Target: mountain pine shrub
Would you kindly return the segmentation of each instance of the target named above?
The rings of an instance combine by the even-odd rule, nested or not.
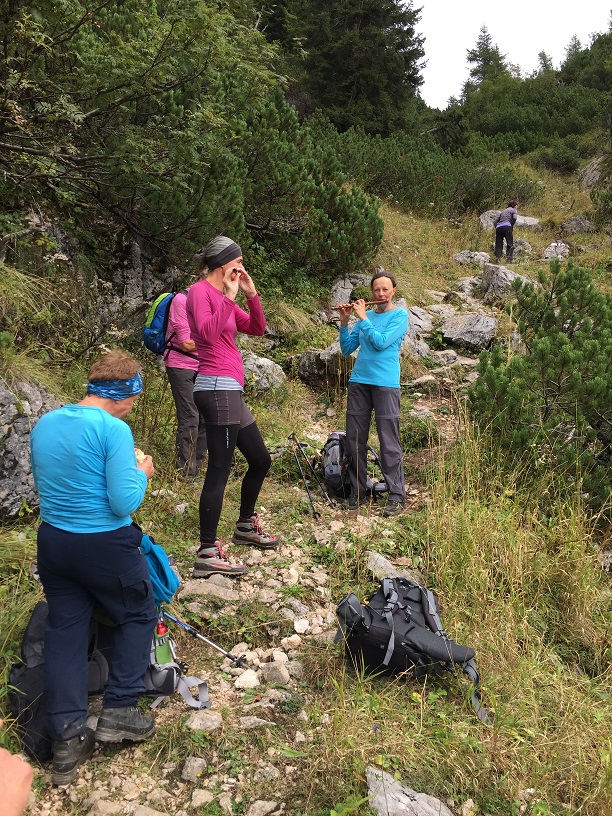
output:
[[[513,310],[524,346],[524,353],[514,353],[497,345],[481,355],[479,366],[480,377],[469,391],[469,407],[481,430],[492,437],[509,467],[521,466],[526,478],[535,480],[544,471],[557,472],[560,488],[579,487],[593,508],[609,513],[612,474],[612,296],[597,289],[589,272],[569,262],[565,267],[556,259],[550,262],[550,273],[540,272],[539,285],[515,283],[517,302]]]

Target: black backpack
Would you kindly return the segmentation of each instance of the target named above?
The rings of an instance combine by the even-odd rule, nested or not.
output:
[[[354,594],[347,595],[337,606],[339,628],[334,642],[344,641],[346,654],[358,672],[362,669],[367,673],[386,672],[410,672],[411,676],[419,678],[432,671],[439,676],[445,672],[453,672],[456,664],[473,682],[471,703],[479,719],[488,724],[492,722],[480,700],[480,680],[474,661],[475,653],[472,648],[459,645],[445,633],[441,620],[438,599],[434,592],[415,582],[404,578],[386,578],[363,606]]]
[[[323,476],[326,489],[329,495],[338,498],[347,498],[350,493],[350,484],[348,472],[349,457],[346,448],[346,431],[336,430],[329,434],[322,451]],[[374,482],[369,476],[367,482],[367,491],[369,495],[375,496],[386,491],[386,484],[381,481]],[[375,465],[380,468],[380,459],[378,454],[372,446],[368,445],[368,452]]]
[[[8,697],[10,713],[16,722],[24,751],[30,756],[42,762],[50,760],[52,756],[52,742],[47,729],[47,709],[44,691],[44,636],[48,607],[46,601],[39,601],[35,606],[24,633],[21,646],[22,662],[16,663],[10,667]],[[185,665],[173,659],[170,663],[159,664],[156,656],[155,639],[153,637],[150,662],[144,680],[147,695],[155,697],[152,708],[156,707],[163,699],[177,691],[191,708],[208,708],[211,704],[208,696],[206,683],[198,678],[185,676]],[[93,616],[91,620],[88,653],[88,696],[102,695],[108,679],[110,654],[112,650],[113,627]],[[198,698],[193,697],[190,689],[197,686]],[[172,654],[177,653],[172,640]]]
[[[39,601],[34,608],[24,633],[21,646],[22,662],[11,665],[9,672],[8,702],[11,715],[16,721],[24,751],[30,756],[43,762],[52,758],[52,743],[47,728],[47,709],[44,691],[44,634],[48,611],[47,602]],[[108,662],[98,647],[96,626],[92,620],[88,652],[88,695],[94,696],[102,693],[108,678]]]

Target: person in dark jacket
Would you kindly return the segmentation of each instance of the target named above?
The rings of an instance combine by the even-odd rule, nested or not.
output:
[[[496,262],[499,263],[503,254],[503,245],[505,240],[506,246],[506,261],[511,264],[513,261],[514,244],[513,239],[513,228],[518,216],[517,209],[517,201],[511,200],[495,221],[496,236],[495,243],[495,254]]]

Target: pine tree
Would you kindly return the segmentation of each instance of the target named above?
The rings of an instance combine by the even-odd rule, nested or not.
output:
[[[467,60],[472,66],[469,73],[470,79],[464,87],[464,95],[486,81],[493,81],[510,74],[506,61],[506,55],[502,54],[498,46],[494,44],[487,28],[483,25],[480,30],[479,36],[475,48],[467,50]]]
[[[570,485],[581,484],[596,510],[603,508],[609,500],[612,482],[612,297],[596,288],[590,272],[569,262],[564,269],[556,258],[551,262],[550,275],[541,272],[539,286],[516,284],[517,302],[514,311],[526,353],[510,355],[498,346],[482,354],[479,365],[480,377],[469,393],[471,410],[479,425],[493,437],[512,465],[520,462],[533,477],[543,469],[552,470]]]
[[[293,36],[298,38],[305,53],[299,85],[309,96],[309,110],[321,109],[341,131],[358,125],[369,133],[386,134],[403,126],[407,120],[408,107],[422,82],[423,39],[415,32],[421,13],[412,7],[412,3],[402,3],[397,0],[362,0],[357,4],[349,0],[294,0],[295,26]]]

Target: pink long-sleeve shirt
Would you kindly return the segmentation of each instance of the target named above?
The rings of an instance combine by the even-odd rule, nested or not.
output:
[[[236,343],[236,336],[238,332],[261,337],[265,332],[266,322],[259,296],[247,300],[248,313],[243,310],[233,301],[224,295],[206,280],[202,280],[191,286],[187,296],[187,317],[192,338],[196,344],[199,361],[198,373],[202,375],[225,376],[234,378],[240,385],[244,386],[244,369],[241,355]]]

